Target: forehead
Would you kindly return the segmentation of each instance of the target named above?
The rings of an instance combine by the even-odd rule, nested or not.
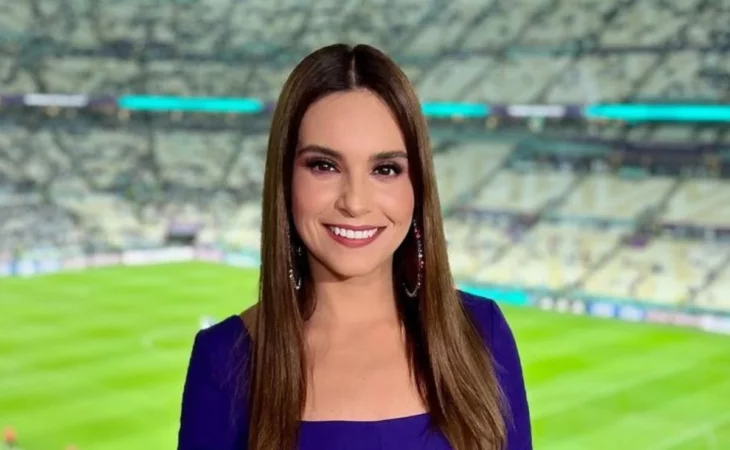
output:
[[[312,104],[304,115],[300,128],[299,142],[301,146],[312,145],[325,146],[346,154],[366,154],[387,150],[404,150],[405,146],[401,131],[390,109],[378,96],[367,90],[354,90],[329,95]]]

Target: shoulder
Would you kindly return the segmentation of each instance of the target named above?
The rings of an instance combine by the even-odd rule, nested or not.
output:
[[[196,336],[192,355],[198,357],[191,360],[191,364],[200,364],[205,366],[215,381],[223,385],[241,371],[250,353],[250,338],[243,321],[242,316],[232,315],[210,327],[199,331]]]
[[[517,348],[512,331],[505,317],[497,303],[493,300],[475,295],[462,291],[458,291],[463,306],[475,327],[483,339],[496,364],[498,369],[503,368],[509,369],[516,359]]]
[[[496,307],[496,303],[490,299],[459,290],[458,294],[463,306],[470,315],[472,319],[480,323],[480,325],[485,325],[491,322],[492,316]]]
[[[499,332],[495,328],[500,325],[500,322],[506,321],[497,303],[493,300],[462,291],[457,291],[465,310],[480,334],[486,342],[488,346],[494,345],[493,338],[495,332]]]
[[[494,368],[507,404],[507,413],[509,418],[507,450],[528,450],[532,448],[530,419],[521,361],[513,333],[497,303],[492,300],[459,291],[463,306],[475,327],[482,337],[494,363]]]
[[[234,344],[239,340],[247,335],[241,315],[233,315],[205,329],[199,331],[196,336],[196,341],[202,346],[212,349],[223,349]]]
[[[243,418],[244,411],[240,397],[242,393],[240,387],[248,365],[250,346],[243,322],[239,316],[231,316],[210,327],[197,332],[191,354],[183,392],[178,435],[178,450],[244,448],[246,432],[246,422]]]

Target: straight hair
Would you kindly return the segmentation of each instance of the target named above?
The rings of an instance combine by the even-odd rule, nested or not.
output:
[[[491,357],[480,334],[461,302],[450,270],[426,121],[413,88],[403,71],[385,54],[371,46],[335,44],[315,51],[299,63],[286,81],[273,114],[265,167],[261,237],[261,265],[258,306],[254,315],[253,352],[247,389],[250,415],[248,445],[249,450],[293,450],[296,445],[301,419],[306,403],[307,375],[303,328],[315,308],[306,261],[292,250],[301,243],[293,224],[291,214],[291,180],[300,124],[307,109],[316,101],[332,93],[366,89],[377,95],[389,107],[403,134],[416,201],[414,220],[422,230],[424,261],[422,285],[415,299],[403,294],[402,283],[412,286],[416,283],[418,258],[412,229],[394,256],[394,279],[398,314],[406,335],[406,348],[410,370],[430,416],[432,426],[442,432],[455,450],[496,450],[504,447],[506,438],[505,418],[507,411]],[[301,290],[295,290],[289,276],[290,266],[302,279]]]

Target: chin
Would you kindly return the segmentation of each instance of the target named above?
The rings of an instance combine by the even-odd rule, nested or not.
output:
[[[353,259],[348,261],[326,261],[325,265],[327,269],[341,279],[360,278],[370,275],[377,271],[380,266],[380,264]]]

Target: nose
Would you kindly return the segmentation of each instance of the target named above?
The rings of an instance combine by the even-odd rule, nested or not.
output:
[[[336,208],[345,215],[352,218],[362,216],[370,212],[371,206],[371,193],[372,187],[369,185],[367,177],[352,176],[343,177],[342,189],[336,204]]]

